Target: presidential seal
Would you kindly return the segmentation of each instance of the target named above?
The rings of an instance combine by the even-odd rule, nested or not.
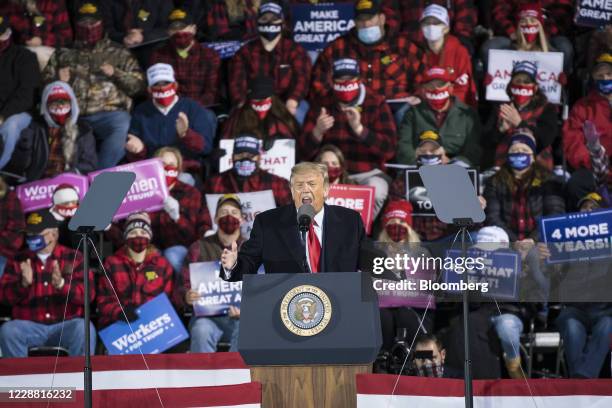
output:
[[[284,297],[281,303],[280,309],[281,319],[286,328],[294,334],[301,336],[312,336],[317,334],[324,330],[331,320],[332,310],[332,306],[327,294],[317,287],[309,285],[303,285],[291,289]]]

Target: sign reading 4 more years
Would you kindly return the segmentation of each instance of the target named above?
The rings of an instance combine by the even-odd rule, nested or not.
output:
[[[598,211],[575,213],[558,216],[543,217],[540,221],[540,230],[542,238],[548,245],[551,255],[547,263],[561,263],[608,258],[612,257],[612,209]]]

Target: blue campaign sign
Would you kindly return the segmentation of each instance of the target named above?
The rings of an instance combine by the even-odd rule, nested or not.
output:
[[[240,307],[241,299],[242,282],[226,282],[219,278],[220,268],[220,264],[217,260],[216,262],[207,262],[193,263],[189,264],[191,288],[199,293],[201,297],[193,306],[196,316],[215,316],[227,314],[230,305]]]
[[[233,57],[238,51],[242,47],[243,43],[239,41],[222,41],[220,42],[205,42],[201,44],[207,47],[214,49],[219,55],[220,59],[227,59]]]
[[[546,261],[550,264],[610,258],[612,254],[612,238],[611,234],[612,226],[612,210],[607,209],[598,211],[566,214],[558,216],[541,217],[540,222],[540,231],[543,241],[547,244],[552,256]]]
[[[603,0],[576,0],[576,12],[574,17],[575,25],[600,28],[598,27],[604,27],[612,22],[612,2]]]
[[[332,41],[349,31],[354,25],[354,4],[351,2],[336,2],[334,3],[304,4],[295,4],[291,5],[291,17],[293,24],[293,40],[301,45],[308,51],[321,51]]]
[[[189,338],[189,335],[165,293],[163,293],[150,301],[140,306],[136,311],[140,317],[135,321],[130,323],[132,331],[126,322],[120,321],[115,323],[100,331],[99,334],[110,355],[140,354],[140,350],[144,354],[155,354],[160,353]]]
[[[446,283],[458,283],[463,280],[466,273],[468,276],[468,283],[488,283],[488,291],[480,294],[484,297],[493,298],[497,300],[513,301],[518,299],[519,289],[519,279],[521,272],[521,262],[520,255],[514,251],[508,250],[485,251],[474,248],[470,248],[467,252],[466,257],[477,258],[482,258],[483,268],[479,269],[475,267],[460,274],[449,268],[444,267],[443,281]],[[463,258],[461,250],[447,250],[446,255],[447,259],[457,260],[459,258]]]

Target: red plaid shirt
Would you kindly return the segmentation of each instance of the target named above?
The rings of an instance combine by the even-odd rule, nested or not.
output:
[[[281,206],[286,205],[292,202],[291,190],[287,180],[259,168],[258,168],[254,174],[241,182],[232,169],[228,170],[220,174],[213,176],[206,181],[204,185],[202,194],[224,194],[229,193],[252,192],[267,190],[272,190],[275,200],[277,206]],[[202,206],[198,223],[198,234],[201,236],[212,227],[212,219],[206,204],[206,200],[202,200]]]
[[[383,0],[383,4],[387,3],[387,7],[394,7],[398,12],[401,23],[400,31],[407,34],[412,41],[419,42],[424,40],[420,27],[420,19],[424,9],[431,4],[437,4],[445,7],[448,11],[451,24],[451,31],[454,35],[462,37],[471,38],[474,27],[477,25],[478,12],[472,0]],[[391,29],[394,30],[393,23],[396,19],[391,19],[391,23],[387,22]],[[397,1],[397,5],[393,6],[393,1]]]
[[[180,217],[177,222],[173,221],[165,210],[161,210],[153,213],[149,213],[153,231],[154,241],[159,248],[164,249],[176,245],[188,246],[196,240],[196,225],[201,203],[201,194],[197,189],[178,180],[169,192],[171,197],[175,198],[179,202],[180,208]]]
[[[413,94],[424,68],[423,52],[404,35],[399,35],[390,39],[388,37],[379,44],[369,46],[358,40],[354,28],[351,32],[333,41],[318,57],[312,72],[311,101],[326,97],[331,91],[332,85],[333,62],[338,59],[345,58],[351,58],[359,61],[360,65],[361,78],[366,86],[387,99],[403,98]]]
[[[25,228],[24,215],[22,210],[21,203],[14,191],[8,191],[4,197],[0,201],[0,255],[10,259],[14,257],[21,247],[23,243],[23,235],[21,231]]]
[[[188,58],[181,58],[169,43],[154,51],[150,59],[150,64],[161,63],[165,63],[170,64],[174,68],[176,81],[179,83],[178,91],[180,96],[186,96],[198,101],[204,106],[209,106],[218,102],[218,91],[221,85],[219,76],[221,61],[216,51],[196,43],[190,48]]]
[[[17,2],[6,0],[4,6],[0,6],[0,10],[3,16],[9,15],[10,25],[13,30],[16,43],[22,44],[34,37],[40,37],[42,41],[42,45],[53,47],[61,47],[66,46],[72,43],[73,35],[66,6],[64,0],[35,0],[37,8],[41,15],[35,16],[30,16],[21,2]]]
[[[528,196],[528,189],[523,182],[518,188],[513,197],[511,212],[510,227],[517,235],[519,241],[529,237],[534,230],[536,226],[535,220],[529,207]]]
[[[78,253],[73,267],[73,262],[75,258],[75,250],[57,244],[53,251],[43,264],[36,254],[29,251],[23,252],[14,259],[9,261],[0,282],[0,288],[1,298],[5,304],[12,305],[12,318],[47,324],[62,322],[67,295],[69,299],[66,311],[66,320],[83,316],[84,293],[82,261],[82,255]],[[30,259],[33,272],[33,283],[27,287],[22,287],[22,278],[20,262]],[[51,277],[55,260],[58,264],[65,282],[61,289],[53,288]],[[95,289],[93,283],[93,272],[89,270],[90,285],[90,300],[93,301],[95,294]],[[72,272],[72,282],[69,281]]]
[[[248,82],[255,77],[262,75],[274,78],[275,82],[275,94],[284,101],[291,99],[298,101],[302,100],[306,97],[310,80],[312,66],[308,55],[302,46],[287,38],[283,37],[271,52],[267,52],[264,48],[262,42],[258,39],[244,45],[230,61],[229,66],[229,93],[233,105],[239,105],[245,102],[248,89]]]
[[[209,41],[230,40],[245,40],[257,36],[257,12],[253,0],[246,0],[243,2],[245,6],[244,20],[240,22],[232,22],[227,12],[227,6],[225,0],[207,0],[208,4],[208,8],[200,24],[207,40]]]
[[[574,11],[574,2],[570,0],[541,0],[540,3],[543,9],[545,18],[544,23],[544,27],[547,34],[551,36],[566,34],[572,26],[572,19]],[[531,2],[524,0],[495,0],[492,11],[493,13],[493,29],[496,35],[505,36],[509,36],[516,31],[518,22],[516,17],[521,4]]]
[[[360,173],[369,171],[376,168],[384,170],[384,164],[395,156],[397,141],[397,133],[394,119],[390,109],[382,97],[367,90],[363,104],[359,108],[361,115],[361,123],[364,131],[359,135],[355,134],[349,123],[346,115],[336,103],[326,105],[327,112],[334,117],[334,124],[332,128],[325,132],[321,141],[317,141],[313,133],[321,108],[310,108],[304,123],[303,135],[298,140],[298,150],[305,160],[313,160],[316,156],[320,147],[325,144],[334,144],[344,153],[347,170],[351,173]]]
[[[166,293],[167,297],[172,298],[173,282],[172,277],[173,271],[171,266],[155,247],[151,246],[147,249],[147,253],[145,259],[141,264],[137,264],[129,257],[127,247],[123,246],[113,255],[106,258],[105,263],[105,268],[119,299],[123,307],[130,306],[137,307],[151,300],[162,293]],[[121,311],[113,291],[105,277],[101,277],[98,281],[98,296],[99,326],[103,327],[123,318]]]

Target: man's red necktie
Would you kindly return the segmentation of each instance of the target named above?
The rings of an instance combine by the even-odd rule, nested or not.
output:
[[[312,273],[316,273],[320,272],[320,265],[321,245],[314,229],[314,220],[310,225],[308,235],[308,249],[310,265]]]

